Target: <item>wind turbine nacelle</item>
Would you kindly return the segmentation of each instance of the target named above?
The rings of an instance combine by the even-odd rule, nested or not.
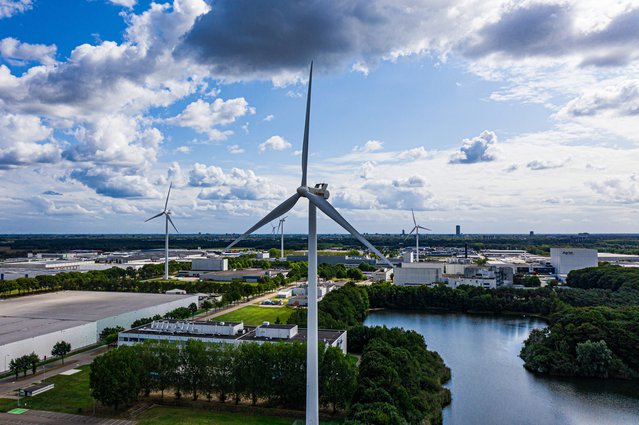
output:
[[[309,192],[310,192],[325,199],[329,199],[330,193],[327,188],[329,184],[325,183],[317,183],[313,188],[309,188]]]
[[[171,210],[167,210],[166,209],[165,214],[172,214],[172,211]]]

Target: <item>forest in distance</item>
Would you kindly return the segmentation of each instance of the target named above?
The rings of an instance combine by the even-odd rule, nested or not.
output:
[[[639,254],[639,234],[582,234],[548,234],[530,235],[526,234],[512,235],[505,234],[451,235],[442,235],[432,234],[422,235],[421,242],[422,246],[453,247],[463,247],[467,244],[471,250],[492,249],[523,249],[533,254],[548,255],[551,247],[591,248],[603,252],[626,254]],[[48,252],[63,252],[75,250],[86,250],[107,251],[162,249],[164,245],[164,235],[156,234],[121,235],[115,234],[103,235],[34,235],[0,235],[0,259],[25,256],[29,253]],[[237,234],[180,234],[171,236],[171,249],[204,249],[221,250],[236,238]],[[386,253],[398,253],[404,246],[412,246],[413,241],[400,234],[366,234],[367,239],[374,245]],[[346,234],[319,234],[318,239],[319,250],[332,248],[361,249],[359,242]],[[236,248],[253,248],[267,250],[279,245],[279,239],[271,235],[252,235],[238,244]],[[304,250],[307,246],[307,236],[298,234],[286,234],[286,250]]]

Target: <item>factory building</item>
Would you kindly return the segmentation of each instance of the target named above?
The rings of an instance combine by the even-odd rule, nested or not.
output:
[[[557,275],[566,275],[571,271],[591,267],[598,267],[598,257],[597,250],[578,248],[550,248],[551,259],[551,263],[554,268]]]
[[[191,339],[195,339],[210,343],[226,343],[237,344],[251,342],[261,344],[268,342],[306,342],[307,330],[296,325],[282,324],[271,324],[267,321],[258,326],[246,326],[241,322],[218,322],[161,320],[126,331],[121,332],[118,337],[118,345],[132,345],[145,341],[168,341],[178,343],[183,343]],[[321,342],[334,347],[339,347],[346,355],[347,349],[347,332],[343,330],[320,330],[318,332],[318,337]]]
[[[214,271],[224,271],[228,270],[228,261],[226,258],[216,257],[208,257],[206,258],[193,258],[191,261],[191,272],[196,273]]]
[[[441,282],[444,269],[444,263],[401,263],[401,267],[394,268],[393,284],[401,286],[410,286],[429,285],[437,282]]]
[[[46,356],[50,357],[52,348],[55,343],[62,340],[69,342],[73,350],[97,343],[100,334],[105,328],[119,326],[127,328],[137,319],[166,313],[179,307],[187,307],[192,303],[198,303],[198,295],[175,295],[86,291],[61,291],[57,292],[20,297],[0,301],[0,371],[6,371],[12,359],[34,352],[42,358]]]

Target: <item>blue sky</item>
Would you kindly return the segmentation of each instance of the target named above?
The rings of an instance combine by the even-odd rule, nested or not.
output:
[[[0,233],[156,233],[162,226],[142,221],[160,210],[170,180],[174,185],[171,202],[176,224],[182,232],[241,232],[291,194],[298,185],[308,63],[315,60],[310,144],[310,181],[328,181],[332,202],[361,232],[398,232],[410,226],[410,208],[434,233],[452,233],[458,223],[466,233],[638,232],[639,175],[636,164],[639,154],[639,1],[480,1],[354,0],[334,1],[235,0],[231,1],[178,0],[155,3],[131,0],[75,0],[61,3],[38,0],[0,0],[0,198],[3,203]],[[287,231],[304,232],[306,206],[300,202],[287,221]],[[320,219],[320,232],[342,231],[327,219]]]

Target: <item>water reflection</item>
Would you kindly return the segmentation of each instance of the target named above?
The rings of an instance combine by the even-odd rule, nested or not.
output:
[[[544,322],[537,318],[451,314],[411,313],[387,311],[372,312],[365,325],[377,325],[396,326],[414,330],[424,335],[430,349],[438,351],[452,371],[452,379],[447,386],[451,389],[453,401],[444,411],[444,425],[498,425],[503,424],[516,425],[639,425],[639,387],[636,383],[577,379],[559,379],[536,376],[523,369],[523,362],[518,356],[523,341],[534,328],[545,327]]]

